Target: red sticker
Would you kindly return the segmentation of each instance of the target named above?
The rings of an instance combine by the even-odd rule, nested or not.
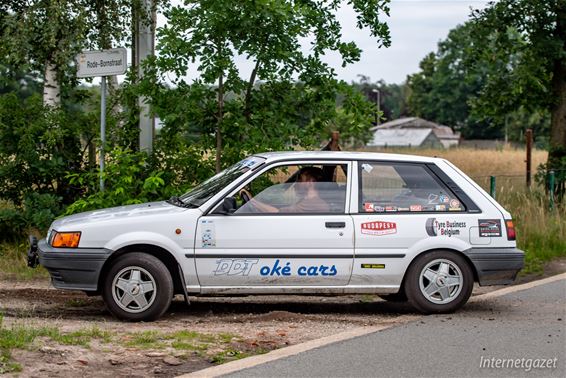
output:
[[[418,212],[422,211],[422,206],[420,205],[411,205],[410,207],[410,211],[414,212]]]
[[[397,233],[397,228],[396,223],[392,222],[374,221],[370,222],[366,222],[361,224],[361,233],[364,234],[375,235],[377,236],[393,234]]]
[[[364,203],[364,211],[367,212],[375,212],[373,203]]]

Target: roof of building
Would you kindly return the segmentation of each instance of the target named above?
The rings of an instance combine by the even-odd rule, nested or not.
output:
[[[456,133],[448,126],[439,124],[417,117],[406,117],[390,121],[371,128],[372,131],[388,129],[433,129],[437,137],[441,139],[460,139],[460,133]]]
[[[368,144],[374,146],[420,146],[427,138],[431,136],[438,141],[439,141],[438,137],[434,134],[432,129],[379,129],[374,132],[374,139]]]

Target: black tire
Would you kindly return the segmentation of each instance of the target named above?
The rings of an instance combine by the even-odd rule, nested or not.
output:
[[[119,319],[130,321],[153,321],[162,316],[170,306],[173,295],[174,287],[171,275],[165,264],[152,255],[134,252],[121,256],[114,263],[104,278],[102,295],[108,310]],[[120,287],[125,285],[124,290]]]
[[[410,304],[420,312],[425,314],[436,313],[450,313],[462,307],[468,300],[472,292],[474,281],[473,271],[466,259],[457,252],[440,250],[427,253],[418,257],[408,269],[405,282],[405,291]],[[457,275],[460,277],[459,285],[455,285]],[[433,274],[437,268],[437,275]],[[429,280],[427,276],[434,279]],[[433,281],[436,286],[432,286]]]
[[[390,294],[384,294],[378,296],[381,298],[389,302],[398,303],[406,302],[409,300],[408,299],[403,288],[402,287],[398,293]]]

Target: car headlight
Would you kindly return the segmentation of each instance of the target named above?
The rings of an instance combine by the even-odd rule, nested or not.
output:
[[[57,248],[77,248],[80,242],[81,232],[61,232],[53,231],[51,246]]]

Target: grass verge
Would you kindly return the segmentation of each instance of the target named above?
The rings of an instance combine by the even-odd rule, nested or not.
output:
[[[22,281],[35,280],[49,277],[47,270],[40,266],[34,269],[27,267],[27,250],[28,248],[27,241],[24,242],[16,243],[10,243],[6,242],[0,243],[0,278],[5,279],[12,279]]]
[[[270,350],[259,345],[246,343],[242,338],[236,335],[226,333],[208,334],[187,330],[172,332],[146,331],[120,334],[103,330],[97,327],[84,328],[71,332],[62,332],[55,327],[34,327],[22,324],[18,324],[7,327],[3,323],[3,319],[0,315],[0,374],[15,373],[22,371],[22,366],[12,359],[12,351],[16,349],[31,350],[38,350],[43,344],[74,345],[89,349],[91,343],[95,338],[98,342],[112,346],[119,346],[137,350],[157,350],[183,357],[182,352],[186,352],[204,359],[214,364],[218,364],[266,352]]]

